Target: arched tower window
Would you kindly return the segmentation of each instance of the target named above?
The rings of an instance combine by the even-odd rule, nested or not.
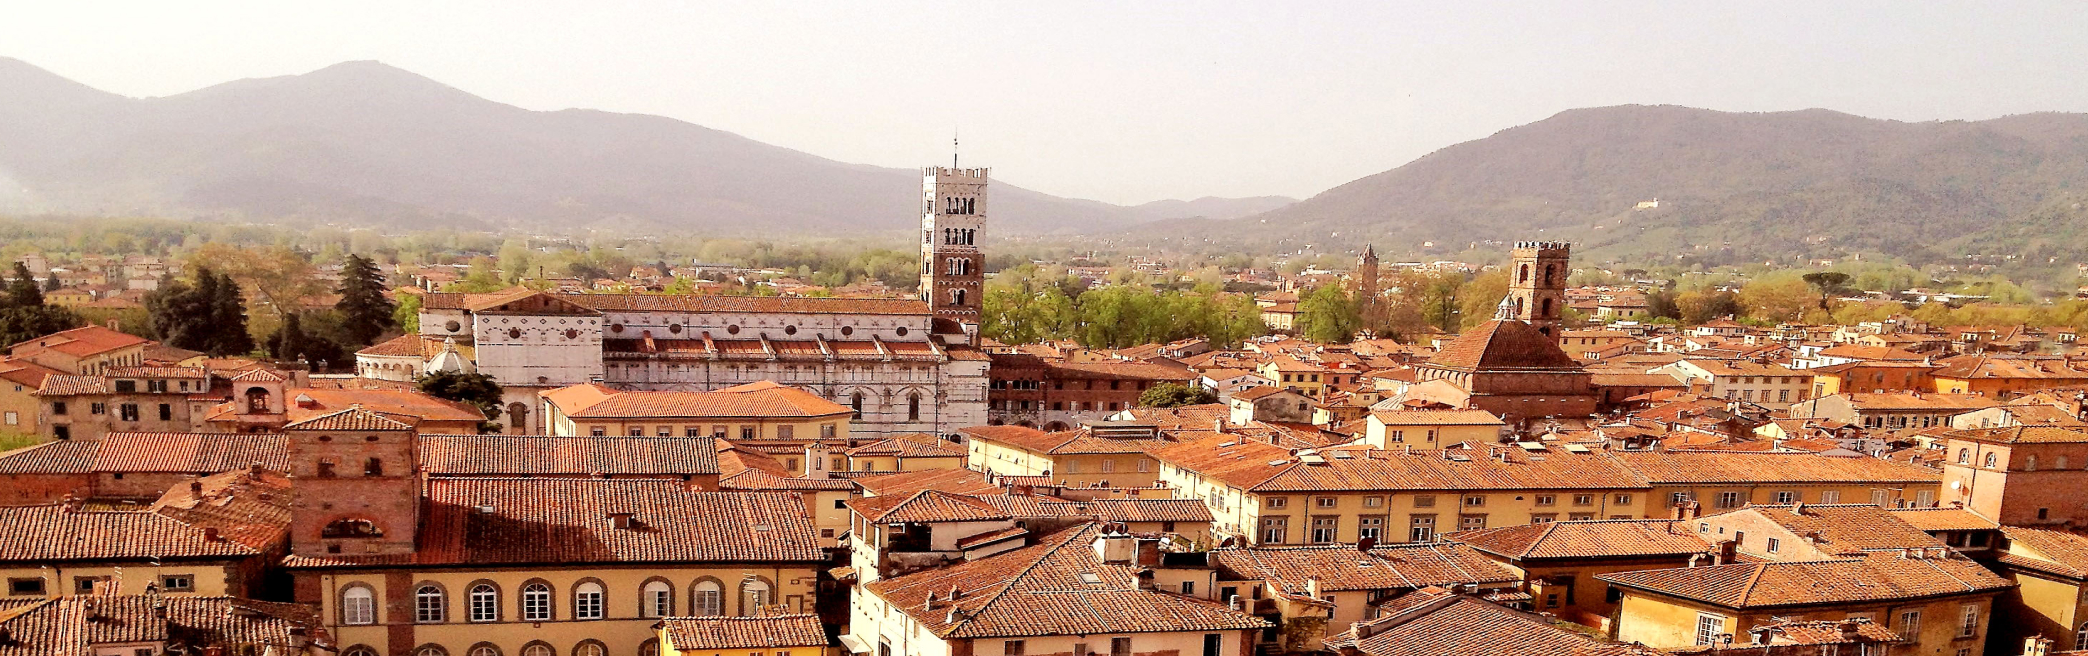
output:
[[[656,580],[646,583],[643,587],[641,593],[641,615],[650,618],[664,617],[672,615],[673,593],[671,584],[665,581]]]
[[[956,289],[951,291],[951,305],[958,306],[962,306],[966,304],[966,290],[962,289]]]
[[[722,593],[722,587],[717,581],[706,579],[697,583],[692,590],[692,597],[691,614],[695,616],[719,616],[723,614]]]
[[[1544,266],[1543,285],[1550,288],[1554,283],[1555,273],[1555,265],[1548,264]]]
[[[919,421],[921,412],[921,397],[919,393],[911,393],[908,398],[908,421]]]
[[[1542,311],[1539,318],[1550,318],[1554,316],[1553,300],[1549,298],[1545,298],[1541,302]]]
[[[256,414],[267,414],[270,409],[270,393],[262,387],[253,387],[245,392],[245,396],[249,413]]]
[[[850,404],[854,414],[853,419],[861,419],[864,405],[864,395],[859,391],[851,394],[850,400]]]
[[[1528,264],[1519,265],[1518,282],[1521,283],[1527,283],[1530,279],[1530,268]]]

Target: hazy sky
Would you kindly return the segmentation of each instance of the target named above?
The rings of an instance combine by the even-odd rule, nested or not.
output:
[[[906,167],[949,161],[951,131],[961,131],[966,165],[992,165],[999,179],[1050,193],[1125,203],[1215,195],[1311,195],[1450,145],[1577,107],[1660,102],[1743,112],[1823,108],[1901,120],[1976,119],[2033,111],[2088,111],[2088,4],[2076,2],[1472,2],[1077,2],[1065,1],[925,3],[485,2],[85,2],[0,0],[0,56],[12,56],[102,89],[135,96],[165,96],[239,78],[297,74],[346,60],[378,59],[494,100],[534,109],[580,107],[665,115],[843,161]]]

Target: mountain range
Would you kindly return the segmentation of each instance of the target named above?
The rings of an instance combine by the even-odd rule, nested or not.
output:
[[[1818,110],[1765,113],[1732,113],[1673,106],[1621,106],[1572,110],[1437,151],[1397,168],[1349,182],[1302,201],[1242,219],[1161,221],[1133,228],[1153,241],[1193,243],[1218,252],[1243,248],[1357,252],[1365,242],[1396,256],[1426,257],[1518,240],[1566,240],[1580,243],[1577,253],[1601,261],[1673,261],[1676,255],[1713,264],[1834,257],[1863,251],[1932,262],[1980,254],[2068,264],[2088,255],[2088,114],[2038,113],[1978,121],[1899,122]]]
[[[901,230],[918,224],[919,171],[838,162],[670,118],[580,109],[533,111],[488,100],[379,62],[348,62],[301,75],[234,81],[164,98],[131,98],[94,89],[17,60],[0,61],[0,212],[198,217],[264,222],[404,226],[611,228],[627,231],[694,230],[777,234]],[[1092,232],[1117,230],[1140,222],[1185,217],[1230,218],[1271,209],[1293,199],[1262,198],[1162,201],[1133,207],[1058,197],[996,182],[992,212],[997,228],[1013,232]]]

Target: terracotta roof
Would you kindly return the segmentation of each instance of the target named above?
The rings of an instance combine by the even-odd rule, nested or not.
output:
[[[1818,353],[1823,356],[1847,358],[1863,361],[1910,361],[1919,362],[1925,360],[1925,356],[1893,347],[1869,346],[1842,344],[1823,349]]]
[[[42,396],[104,395],[111,393],[105,377],[84,375],[69,375],[49,375],[44,378],[41,387],[36,394]]]
[[[291,653],[293,646],[321,631],[315,609],[308,605],[257,601],[237,598],[172,595],[150,597],[134,594],[81,596],[41,599],[0,613],[0,624],[10,640],[0,650],[5,656],[73,656],[98,652],[95,648],[114,644],[180,641],[201,653],[205,648],[236,654],[242,646],[254,645],[253,653]]]
[[[1930,548],[1947,546],[1919,528],[1899,518],[1896,514],[1874,505],[1862,504],[1807,504],[1802,506],[1782,505],[1766,505],[1752,506],[1710,516],[1747,515],[1779,526],[1799,536],[1816,536],[1813,546],[1824,553],[1836,555],[1859,555],[1867,551],[1909,548]]]
[[[708,392],[650,391],[629,391],[619,392],[567,415],[574,418],[760,417],[781,418],[828,417],[851,414],[849,408],[804,390],[764,381]]]
[[[2068,427],[2048,426],[2012,426],[2014,427],[1955,430],[1942,433],[1943,437],[1990,443],[2010,444],[2031,443],[2088,443],[2088,430]]]
[[[413,431],[413,425],[384,415],[357,407],[353,407],[287,424],[282,429],[289,431]]]
[[[421,335],[413,334],[403,334],[395,338],[366,347],[356,352],[357,355],[383,356],[399,356],[422,357]]]
[[[289,377],[279,372],[264,368],[253,368],[233,376],[229,380],[236,382],[288,382]]]
[[[968,455],[962,448],[930,436],[924,436],[935,443],[921,439],[902,436],[874,442],[848,450],[845,454],[851,457],[877,457],[932,458],[945,457],[964,458]]]
[[[51,334],[17,343],[11,346],[11,354],[19,356],[46,350],[54,350],[78,357],[85,357],[149,343],[146,339],[97,325],[88,325]]]
[[[217,529],[225,538],[265,552],[282,546],[287,539],[296,495],[289,478],[286,474],[261,468],[243,468],[195,479],[191,485],[177,485],[165,492],[151,507],[151,511],[197,527]]]
[[[1043,506],[1060,514],[1093,516],[1104,522],[1170,522],[1211,523],[1214,518],[1207,505],[1200,499],[1097,499],[1081,502],[1045,502]]]
[[[1082,363],[1050,363],[1048,367],[1056,377],[1072,379],[1103,378],[1172,381],[1191,381],[1197,378],[1199,374],[1184,368],[1141,362],[1104,362]]]
[[[1963,508],[1952,507],[1918,508],[1888,508],[1896,517],[1924,531],[1975,530],[1990,530],[2000,528],[1999,524]]]
[[[959,429],[971,439],[1016,447],[1033,453],[1059,455],[1072,454],[1130,454],[1145,453],[1170,445],[1170,441],[1159,439],[1124,439],[1096,437],[1087,429],[1048,433],[1031,427],[1012,425],[978,426]]]
[[[1873,622],[1866,618],[1852,618],[1847,620],[1788,621],[1754,626],[1749,632],[1769,631],[1771,645],[1814,645],[1851,644],[1864,642],[1879,643],[1899,642],[1901,637],[1884,626]],[[1855,629],[1853,638],[1843,627],[1852,625]],[[1736,645],[1735,650],[1745,649]]]
[[[2001,527],[2007,540],[2007,552],[2002,559],[2009,564],[2077,578],[2088,578],[2088,535],[2064,530],[2013,526]]]
[[[908,615],[926,629],[943,639],[1118,634],[1128,633],[1251,630],[1269,626],[1266,621],[1203,599],[1142,589],[1137,575],[1130,568],[1101,563],[1092,542],[1099,532],[1092,523],[1047,535],[1031,546],[947,567],[882,579],[863,585],[863,589]],[[957,600],[927,604],[930,594],[944,600],[952,589],[958,590]]]
[[[286,565],[299,568],[420,565],[513,565],[536,564],[739,562],[818,562],[826,560],[801,496],[783,492],[700,492],[687,490],[681,481],[652,479],[503,478],[438,478],[429,480],[418,551],[405,555],[291,557]],[[611,513],[631,513],[636,521],[633,528],[616,528]]]
[[[1446,409],[1442,410],[1374,410],[1371,415],[1387,425],[1456,425],[1479,426],[1506,426],[1505,422],[1491,413],[1480,409]]]
[[[1859,411],[1921,410],[1968,411],[2000,405],[1999,401],[1989,397],[1965,394],[1895,392],[1897,393],[1847,393],[1836,395],[1847,397],[1848,402]]]
[[[1356,624],[1351,630],[1325,640],[1330,651],[1351,647],[1368,656],[1654,656],[1661,652],[1633,644],[1606,643],[1576,631],[1560,628],[1550,619],[1513,610],[1486,601],[1450,594],[1439,589],[1411,593],[1387,603],[1388,614]]]
[[[111,367],[104,372],[103,376],[107,378],[167,378],[204,379],[208,377],[208,371],[201,367],[151,366],[124,366],[122,367]]]
[[[1881,554],[1859,559],[1822,561],[1742,563],[1729,565],[1598,574],[1596,579],[1617,585],[1730,608],[1742,609],[1836,603],[1893,601],[1939,596],[1998,591],[2015,585],[1964,558],[1898,558]]]
[[[851,479],[853,483],[868,495],[879,496],[907,497],[924,490],[935,490],[966,495],[996,493],[1004,490],[1001,486],[988,481],[984,473],[964,468],[949,468],[894,473]]]
[[[432,476],[612,475],[714,475],[719,473],[717,442],[711,438],[666,437],[457,435],[424,435],[419,438],[421,465]]]
[[[1940,481],[1941,475],[1936,470],[1874,458],[1844,458],[1823,456],[1811,453],[1698,451],[1688,452],[1619,451],[1614,456],[1654,485],[1772,482],[1810,483],[1874,482],[1932,483]]]
[[[468,422],[472,424],[485,421],[485,416],[478,408],[466,403],[439,398],[414,389],[376,388],[360,385],[353,389],[325,386],[287,389],[293,400],[285,408],[284,420],[294,424],[359,406],[364,410],[405,423],[443,422],[448,423]],[[242,406],[238,403],[223,403],[214,408],[207,420],[215,422],[237,421]]]
[[[0,562],[27,563],[71,561],[223,558],[240,558],[260,554],[255,548],[227,539],[207,539],[203,529],[164,515],[148,512],[71,510],[59,504],[28,506],[0,507],[0,524],[9,528],[0,532]]]
[[[757,617],[672,617],[660,619],[660,627],[677,650],[717,650],[801,647],[823,647],[827,645],[826,633],[817,615],[810,613]]]
[[[282,435],[214,433],[154,433],[112,432],[97,440],[70,440],[49,442],[0,453],[0,474],[42,474],[140,472],[211,474],[244,468],[256,463],[281,472],[288,469],[287,442]]]
[[[1515,559],[1583,558],[1628,558],[1662,556],[1685,556],[1713,551],[1713,545],[1695,535],[1687,524],[1664,519],[1634,519],[1630,520],[1603,520],[1565,521],[1482,529],[1448,534],[1445,539],[1466,544],[1478,550]]]
[[[1382,545],[1365,552],[1352,545],[1331,545],[1288,547],[1217,548],[1209,552],[1222,580],[1267,580],[1294,594],[1305,594],[1307,578],[1318,577],[1322,591],[1408,590],[1431,586],[1475,584],[1485,587],[1514,586],[1522,581],[1517,573],[1465,545],[1447,542]]]
[[[1554,339],[1545,336],[1527,323],[1513,320],[1491,320],[1461,334],[1428,361],[1431,366],[1462,371],[1538,369],[1561,370],[1578,370],[1582,366],[1562,350]]]
[[[968,496],[933,490],[924,490],[905,497],[891,496],[861,497],[849,500],[846,505],[870,522],[883,524],[988,521],[1010,519],[1010,514],[990,504]]]
[[[41,388],[47,376],[63,375],[63,372],[28,361],[8,358],[0,358],[0,378],[28,388]]]
[[[812,478],[784,476],[756,469],[744,469],[736,473],[720,476],[719,483],[720,489],[751,491],[780,491],[784,490],[807,491],[855,491],[855,485],[851,480],[839,478]]]
[[[1321,453],[1314,464],[1284,448],[1231,435],[1222,435],[1154,451],[1155,458],[1239,488],[1257,492],[1289,492],[1348,490],[1623,489],[1647,487],[1646,481],[1605,451],[1582,454],[1552,452],[1539,459],[1512,447],[1498,451],[1505,460],[1497,460],[1492,449],[1447,449],[1400,451],[1348,449]]]

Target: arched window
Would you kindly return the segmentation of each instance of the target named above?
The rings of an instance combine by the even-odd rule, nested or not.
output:
[[[249,414],[266,414],[270,411],[269,393],[264,387],[253,387],[245,392]]]
[[[448,656],[447,651],[439,645],[432,644],[428,644],[419,647],[413,652],[413,656]]]
[[[525,585],[521,590],[520,596],[521,610],[521,620],[526,621],[548,621],[552,618],[551,597],[551,589],[548,584],[537,582]]]
[[[446,621],[446,598],[442,589],[438,586],[431,584],[425,584],[416,589],[415,596],[415,621],[419,623],[440,623]]]
[[[384,533],[371,520],[356,518],[346,518],[333,521],[322,528],[321,538],[344,538],[381,537]]]
[[[1997,463],[1997,454],[1990,452],[1984,457],[1984,466],[1988,468],[1994,468]]]
[[[1957,460],[1957,464],[1969,464],[1969,449],[1965,448],[1961,448],[1958,453]]]
[[[768,583],[759,579],[747,579],[742,582],[742,595],[741,616],[759,616],[761,607],[768,605],[771,601],[771,593]]]
[[[645,640],[641,645],[638,652],[638,656],[660,656],[660,646],[656,638]]]
[[[341,616],[343,624],[354,625],[367,625],[376,623],[373,589],[365,586],[357,585],[343,590],[341,594]]]
[[[582,642],[575,646],[572,656],[606,656],[606,648],[599,642],[591,639]]]
[[[547,644],[540,642],[533,642],[524,646],[519,654],[522,656],[556,656],[555,651]]]
[[[1530,279],[1530,268],[1528,264],[1519,265],[1518,282],[1521,283],[1527,283]]]
[[[528,423],[527,419],[529,408],[526,404],[516,402],[509,404],[506,411],[509,417],[508,425],[518,432],[526,433],[528,429]]]
[[[672,605],[673,595],[671,584],[665,581],[654,580],[647,583],[643,586],[641,593],[641,616],[651,618],[664,617],[672,615],[673,611]]]
[[[691,616],[719,616],[723,614],[722,593],[722,587],[720,583],[714,580],[707,579],[697,582],[692,589]]]
[[[2077,631],[2075,638],[2074,649],[2078,650],[2088,646],[2088,623],[2083,623]]]
[[[471,647],[467,652],[467,656],[500,656],[501,652],[497,646],[490,643],[485,643],[481,642]]]
[[[1541,313],[1538,318],[1550,318],[1553,314],[1553,300],[1549,298],[1541,300]]]
[[[365,645],[355,645],[341,652],[342,656],[378,656],[376,650]]]
[[[921,412],[921,397],[919,393],[911,393],[908,398],[908,421],[919,421]]]
[[[850,400],[850,404],[853,411],[853,419],[862,419],[865,396],[859,391],[851,394]]]
[[[496,588],[491,584],[482,583],[474,586],[468,591],[469,621],[476,622],[489,622],[498,621],[499,594]]]
[[[604,590],[600,583],[592,581],[586,581],[574,586],[574,618],[580,620],[598,620],[604,618],[604,609],[603,604]]]
[[[1546,287],[1553,286],[1555,274],[1555,266],[1548,264],[1544,266],[1543,283]]]
[[[961,289],[951,290],[951,305],[955,305],[960,306],[965,305],[966,295],[967,290]]]

